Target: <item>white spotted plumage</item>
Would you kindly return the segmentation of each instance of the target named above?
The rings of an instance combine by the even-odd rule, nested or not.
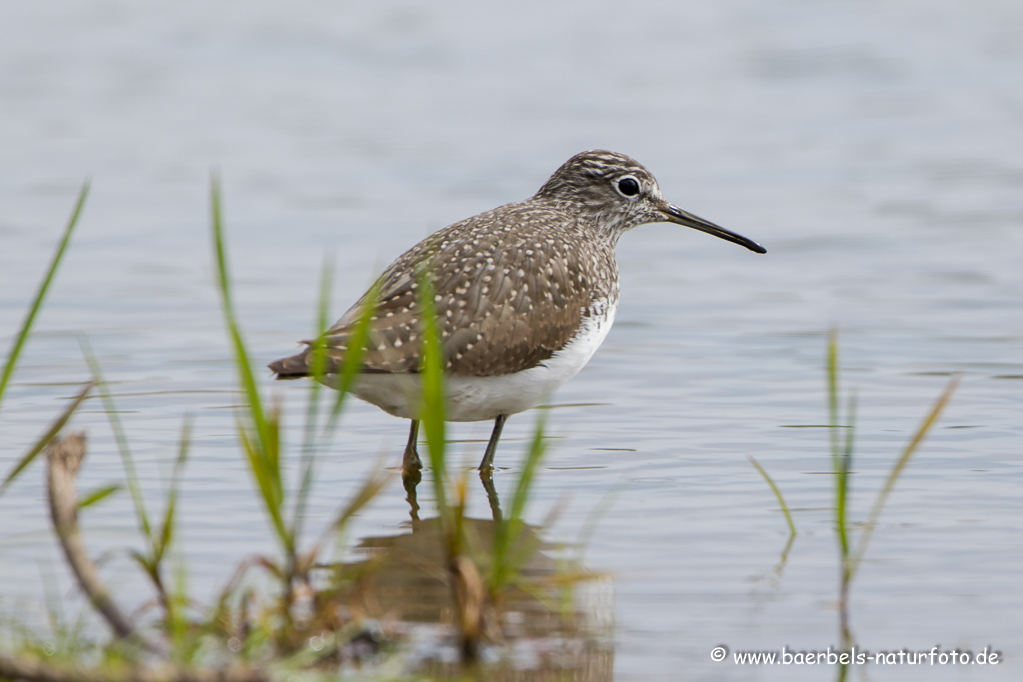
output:
[[[515,414],[537,406],[576,375],[588,362],[605,339],[613,324],[617,309],[617,294],[612,298],[595,302],[576,335],[564,347],[536,366],[513,373],[494,376],[451,376],[446,379],[446,417],[448,421],[463,422],[492,420],[501,415]],[[408,419],[417,419],[421,392],[419,374],[401,373],[373,373],[362,375],[354,385],[353,394],[395,416]],[[336,375],[327,377],[329,385],[336,386]]]

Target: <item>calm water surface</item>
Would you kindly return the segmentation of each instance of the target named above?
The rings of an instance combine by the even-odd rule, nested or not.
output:
[[[196,416],[195,443],[179,507],[193,593],[209,599],[242,556],[274,550],[234,437],[234,378],[213,284],[208,231],[208,180],[212,168],[222,180],[238,306],[254,355],[263,363],[289,352],[311,331],[320,264],[327,253],[336,265],[333,308],[339,315],[387,262],[435,228],[530,194],[572,153],[598,146],[628,153],[652,169],[670,201],[765,244],[766,257],[678,226],[648,225],[624,237],[618,250],[624,287],[617,324],[591,364],[551,401],[551,451],[529,517],[538,521],[568,497],[550,539],[572,541],[600,501],[621,490],[585,554],[588,567],[613,577],[616,680],[828,680],[833,668],[745,667],[710,661],[711,648],[817,650],[837,643],[837,558],[830,525],[826,417],[822,366],[827,328],[841,328],[845,386],[860,400],[853,518],[863,519],[893,459],[954,371],[964,376],[955,400],[895,490],[852,592],[852,626],[862,647],[872,650],[995,647],[1006,657],[1000,667],[868,669],[871,680],[1016,680],[1023,664],[1023,495],[1023,5],[993,0],[877,3],[738,0],[718,3],[523,2],[503,10],[474,3],[376,3],[337,7],[311,2],[140,6],[125,2],[5,3],[0,15],[0,340],[9,345],[84,177],[94,184],[79,231],[0,413],[5,471],[88,375],[77,338],[86,334],[112,382],[151,505],[161,499],[184,414]],[[37,613],[51,575],[58,595],[73,591],[49,533],[38,466],[0,500],[0,609]],[[320,467],[310,524],[323,524],[383,452],[397,464],[407,424],[362,404],[351,406],[335,448]],[[83,490],[122,478],[120,463],[100,405],[90,402],[74,423],[91,435]],[[93,552],[138,545],[129,500],[124,494],[87,513],[83,522]],[[394,485],[359,519],[358,536],[396,535],[409,509]],[[536,413],[511,419],[498,458],[497,487],[508,497]],[[801,533],[780,566],[787,531],[775,501],[746,455],[764,463],[786,495]],[[454,425],[455,456],[477,462],[490,425]],[[142,600],[145,587],[122,553],[106,564],[107,575]],[[297,445],[304,388],[278,385]],[[477,488],[473,508],[487,516],[486,496]]]

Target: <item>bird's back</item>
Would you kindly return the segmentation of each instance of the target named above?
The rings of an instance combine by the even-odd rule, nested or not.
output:
[[[502,376],[535,367],[566,346],[584,325],[584,316],[600,314],[601,306],[617,303],[618,287],[613,245],[572,215],[535,198],[488,211],[438,231],[403,254],[388,267],[378,280],[379,299],[371,323],[371,336],[359,370],[366,373],[417,373],[420,368],[421,317],[419,278],[429,275],[434,291],[434,305],[448,374],[452,376]],[[369,302],[367,294],[327,331],[328,373],[336,373],[343,364],[355,326]],[[310,371],[310,350],[269,365],[281,377],[306,376]]]

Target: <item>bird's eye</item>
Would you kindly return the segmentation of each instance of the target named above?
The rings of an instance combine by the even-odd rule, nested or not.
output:
[[[616,186],[619,193],[627,197],[632,197],[637,195],[641,189],[639,183],[633,176],[627,176],[618,180]]]

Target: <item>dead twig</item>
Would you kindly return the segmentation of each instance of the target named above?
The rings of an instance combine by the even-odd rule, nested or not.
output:
[[[47,487],[51,517],[60,543],[69,564],[81,588],[119,638],[137,638],[148,650],[159,651],[158,647],[138,636],[131,622],[115,604],[101,581],[96,567],[89,557],[81,537],[78,524],[78,499],[75,483],[75,478],[85,456],[86,440],[84,433],[54,438],[47,448]]]
[[[47,448],[47,486],[51,516],[63,551],[81,588],[118,637],[135,641],[150,652],[160,653],[162,648],[144,638],[136,631],[128,617],[117,607],[99,578],[98,570],[85,549],[78,526],[78,501],[75,479],[86,453],[86,437],[81,433],[62,438],[54,438]],[[190,669],[168,664],[142,667],[107,668],[91,670],[60,666],[25,658],[15,658],[0,653],[0,678],[38,682],[264,682],[269,679],[263,672],[246,666],[231,666],[220,669],[204,667]]]
[[[450,568],[455,600],[456,619],[460,635],[463,660],[471,662],[479,659],[479,645],[485,629],[486,589],[476,564],[469,558],[463,555],[452,557]]]

